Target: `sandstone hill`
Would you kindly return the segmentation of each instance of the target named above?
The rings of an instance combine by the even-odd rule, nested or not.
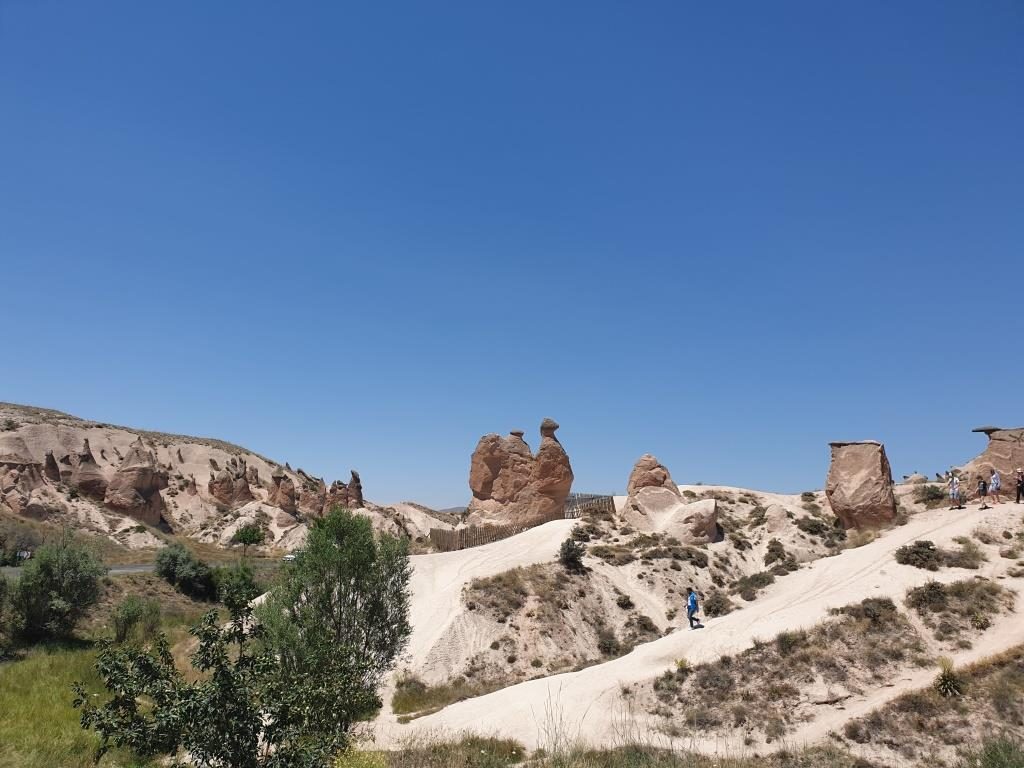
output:
[[[409,503],[385,508],[364,499],[361,477],[353,469],[348,480],[331,482],[221,440],[140,430],[85,420],[53,410],[4,403],[0,405],[0,512],[72,527],[101,535],[134,549],[161,546],[158,529],[210,544],[227,545],[237,528],[253,522],[265,530],[268,546],[289,550],[302,545],[309,520],[321,516],[334,505],[345,506],[371,518],[376,528],[408,537],[427,546],[429,528],[451,528],[451,518]]]

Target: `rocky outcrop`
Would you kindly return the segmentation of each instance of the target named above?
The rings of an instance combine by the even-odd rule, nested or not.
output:
[[[322,478],[315,478],[309,475],[299,468],[296,472],[300,482],[297,503],[299,512],[307,516],[319,516],[324,513],[327,500],[327,486]]]
[[[569,459],[554,433],[560,426],[547,417],[540,425],[541,443],[536,454],[532,454],[520,430],[513,430],[506,438],[493,433],[482,437],[471,457],[469,484],[473,495],[468,508],[467,522],[472,525],[487,524],[540,524],[561,514],[572,485],[573,475]]]
[[[61,478],[60,474],[60,470],[58,466],[52,450],[46,450],[43,468],[43,473],[47,480],[54,483],[60,482]]]
[[[334,481],[328,490],[323,510],[325,513],[335,507],[340,507],[348,509],[355,509],[363,507],[365,503],[363,498],[361,481],[357,472],[352,469],[350,481],[347,485],[340,481]]]
[[[928,483],[928,479],[925,475],[918,473],[913,473],[904,477],[904,483],[909,484],[924,484]]]
[[[38,491],[45,487],[45,480],[39,464],[25,457],[12,454],[0,455],[0,502],[16,514],[42,517],[45,510],[41,508],[42,498]]]
[[[1000,473],[1004,491],[1012,486],[1016,469],[1024,466],[1024,427],[1013,428],[979,427],[972,431],[985,434],[989,441],[984,451],[977,457],[961,467],[961,479],[966,475],[972,485],[976,483],[977,477],[983,477],[988,481],[990,470],[994,468]]]
[[[246,462],[233,456],[215,476],[212,471],[208,485],[208,491],[213,498],[230,508],[235,508],[255,499],[249,484]]]
[[[155,526],[161,523],[165,507],[160,491],[168,487],[168,471],[158,464],[154,453],[147,448],[140,437],[132,445],[106,488],[104,503],[111,508],[129,515],[145,523]]]
[[[858,442],[831,442],[831,462],[827,477],[825,492],[834,513],[844,528],[876,528],[891,522],[896,518],[896,501],[894,496],[891,470],[883,444],[873,441]]]
[[[271,486],[269,490],[268,503],[278,507],[290,515],[294,515],[297,511],[295,487],[291,478],[279,469],[274,471],[271,477]]]
[[[67,484],[85,496],[98,500],[102,500],[106,494],[107,480],[103,472],[94,458],[88,439],[84,439],[83,448],[79,453],[64,457],[61,461],[70,465],[70,472],[65,475],[62,471],[61,476],[66,480]]]
[[[659,462],[657,458],[650,454],[645,454],[637,460],[631,473],[627,485],[627,495],[633,495],[638,489],[646,487],[662,487],[667,488],[678,495],[679,491],[677,486],[673,481],[667,468]]]

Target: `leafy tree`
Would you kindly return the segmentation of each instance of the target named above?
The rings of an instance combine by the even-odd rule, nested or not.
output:
[[[100,593],[100,578],[107,572],[99,559],[87,548],[74,540],[69,532],[64,531],[57,542],[40,547],[32,560],[28,561],[14,589],[13,602],[20,619],[21,630],[27,639],[33,640],[47,636],[64,637],[69,636],[85,610],[97,601]]]
[[[266,631],[265,642],[279,660],[277,686],[294,686],[307,692],[308,709],[302,710],[285,705],[275,715],[283,728],[314,735],[326,749],[339,749],[350,726],[381,706],[377,691],[383,677],[407,643],[411,630],[408,613],[408,584],[411,573],[406,540],[384,535],[376,538],[369,520],[336,507],[326,517],[316,521],[308,534],[303,557],[288,566],[283,579],[256,612]]]
[[[410,570],[404,544],[386,536],[376,541],[367,520],[334,511],[310,530],[306,558],[290,570],[254,618],[248,596],[251,588],[241,569],[219,580],[220,595],[231,613],[230,625],[224,628],[212,611],[192,631],[199,645],[190,659],[200,678],[191,683],[176,669],[165,637],[161,634],[152,650],[102,643],[96,666],[112,698],[100,707],[80,683],[74,705],[82,710],[81,725],[100,734],[100,756],[112,747],[129,747],[142,756],[187,755],[194,765],[211,768],[311,768],[328,765],[348,743],[348,733],[354,721],[378,705],[377,686],[408,638],[408,582]]]
[[[560,547],[558,557],[560,563],[568,570],[572,572],[581,572],[585,570],[582,558],[585,552],[585,546],[571,538],[564,540]]]
[[[232,544],[243,544],[243,558],[247,553],[248,546],[258,546],[263,544],[265,540],[265,534],[262,528],[254,523],[250,523],[243,526],[236,530],[231,539]]]
[[[174,544],[160,550],[156,558],[155,572],[185,594],[198,599],[212,599],[216,597],[216,586],[213,573],[210,568],[181,544]]]
[[[245,562],[234,565],[215,569],[213,575],[216,586],[217,598],[231,609],[233,603],[248,603],[257,597],[263,591],[257,583],[252,568]]]

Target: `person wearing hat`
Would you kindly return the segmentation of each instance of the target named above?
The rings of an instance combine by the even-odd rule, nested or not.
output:
[[[1021,503],[1021,499],[1024,494],[1024,469],[1018,467],[1016,470],[1016,502],[1017,504]]]

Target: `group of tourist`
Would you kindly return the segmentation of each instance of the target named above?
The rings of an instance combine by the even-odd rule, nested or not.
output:
[[[989,509],[987,501],[990,496],[995,504],[1001,503],[1001,478],[997,469],[991,468],[988,480],[982,474],[978,478],[977,490],[975,498],[981,502],[980,510]],[[951,470],[947,483],[951,505],[950,509],[964,509],[966,501],[966,492],[962,490],[961,478]],[[1017,467],[1015,471],[1016,478],[1016,503],[1020,504],[1024,494],[1024,468]]]

